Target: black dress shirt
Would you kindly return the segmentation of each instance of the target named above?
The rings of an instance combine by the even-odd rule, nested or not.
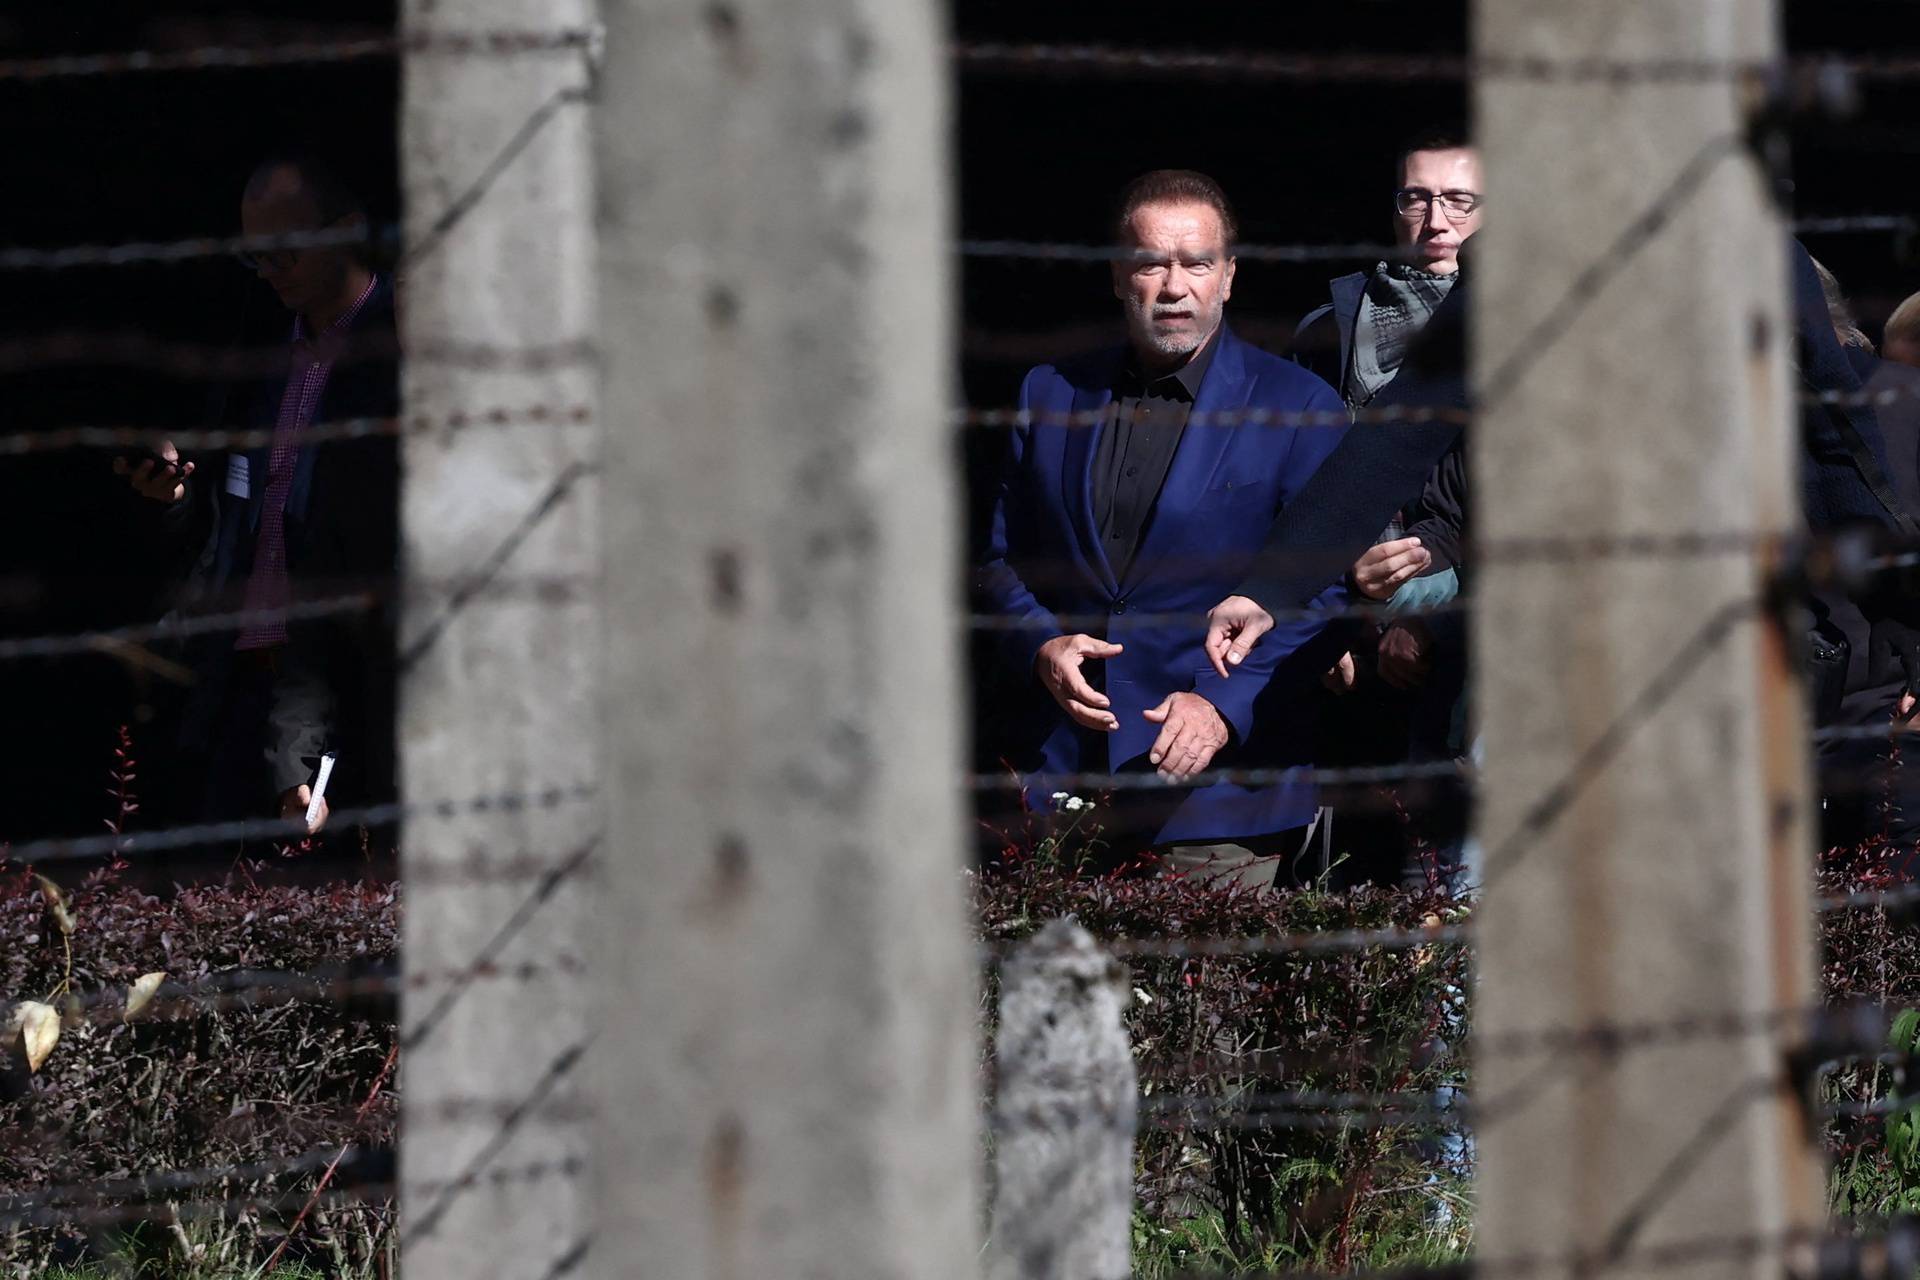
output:
[[[1115,388],[1115,397],[1097,443],[1092,466],[1092,497],[1095,522],[1108,562],[1117,576],[1124,573],[1136,552],[1164,483],[1216,345],[1213,337],[1178,370],[1150,381],[1143,379],[1130,359]]]

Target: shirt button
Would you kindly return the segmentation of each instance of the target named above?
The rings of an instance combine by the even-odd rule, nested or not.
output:
[[[1131,477],[1137,476],[1139,468],[1136,466],[1128,466],[1125,472],[1126,476]]]
[[[1127,610],[1127,600],[1121,599],[1115,602],[1112,612],[1116,614],[1124,614]]]

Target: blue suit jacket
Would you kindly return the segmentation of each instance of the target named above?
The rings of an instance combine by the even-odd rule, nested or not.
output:
[[[1209,424],[1206,416],[1245,409],[1345,411],[1334,389],[1298,366],[1243,342],[1224,329],[1133,562],[1121,572],[1103,554],[1094,521],[1090,471],[1100,428],[1049,420],[1103,410],[1127,358],[1124,348],[1030,371],[1019,400],[1035,421],[1012,432],[975,581],[986,608],[1014,624],[998,634],[998,651],[1021,701],[1010,719],[1007,758],[1018,768],[1048,773],[1141,771],[1159,728],[1141,714],[1174,691],[1195,691],[1215,706],[1233,729],[1233,743],[1213,767],[1261,767],[1308,762],[1307,722],[1299,699],[1338,654],[1320,652],[1321,622],[1282,620],[1227,681],[1215,674],[1204,654],[1202,614],[1236,589],[1260,553],[1271,523],[1343,437],[1346,428]],[[1226,840],[1268,834],[1304,824],[1312,815],[1315,796],[1304,783],[1254,789],[1221,782],[1201,789],[1170,789],[1154,841]],[[1050,638],[1079,631],[1091,631],[1125,647],[1121,656],[1085,664],[1089,680],[1108,695],[1120,728],[1108,735],[1074,726],[1032,673],[1037,650]],[[1055,620],[1064,615],[1103,616],[1104,628]],[[1344,597],[1335,583],[1315,603],[1334,608]],[[1155,621],[1163,614],[1185,615],[1181,621]]]

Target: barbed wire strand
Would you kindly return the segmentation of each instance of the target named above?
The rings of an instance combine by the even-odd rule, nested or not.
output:
[[[411,641],[403,641],[396,659],[396,671],[403,676],[432,650],[459,615],[476,600],[481,598],[526,540],[568,499],[579,480],[598,473],[597,464],[576,460],[565,466],[527,512],[478,565],[454,585],[444,606]]]
[[[429,990],[442,985],[497,981],[529,982],[551,976],[571,978],[587,972],[585,961],[578,956],[563,954],[552,959],[501,964],[492,956],[481,957],[464,965],[441,969],[398,971],[389,966],[345,964],[304,971],[243,969],[222,971],[189,981],[169,978],[162,982],[138,1016],[143,1021],[166,1018],[172,1011],[192,1015],[236,1009],[251,1010],[291,1002],[318,1001],[348,1003],[374,996],[390,996]],[[128,996],[128,983],[107,985],[62,999],[62,1009],[118,1019]],[[585,868],[575,868],[571,874],[584,875]]]
[[[1367,83],[1487,78],[1556,83],[1677,84],[1780,77],[1818,84],[1839,77],[1878,80],[1920,77],[1920,57],[1817,52],[1775,59],[1643,58],[1586,57],[1570,59],[1494,55],[1364,54],[1139,49],[1089,43],[1030,43],[963,41],[950,46],[950,57],[963,72],[1057,76],[1064,73],[1319,83]],[[389,36],[140,50],[0,60],[0,81],[38,82],[188,71],[269,69],[393,58],[408,55],[489,57],[597,51],[603,30],[595,26],[549,30],[415,31]]]
[[[138,330],[60,330],[33,336],[0,339],[0,377],[55,367],[111,367],[167,375],[176,379],[249,381],[287,375],[291,353],[287,343],[238,345],[163,338]],[[361,334],[332,357],[331,369],[404,358],[408,364],[443,366],[474,371],[534,373],[598,367],[600,351],[590,338],[521,345],[411,339],[403,349],[397,336]],[[52,426],[18,433],[29,437],[63,429]],[[162,428],[143,427],[130,429],[151,433]]]
[[[320,421],[300,430],[301,448],[347,440],[453,434],[473,429],[530,425],[580,426],[595,421],[592,406],[582,403],[554,406],[536,403],[522,406],[499,406],[434,414],[370,415]],[[243,451],[270,446],[275,428],[182,428],[119,426],[67,426],[0,434],[0,456],[14,456],[79,448],[95,449],[172,444],[184,451]]]
[[[1261,82],[1352,83],[1489,80],[1620,85],[1686,85],[1735,81],[1781,81],[1818,88],[1837,79],[1898,80],[1920,77],[1920,58],[1895,55],[1864,55],[1827,51],[1769,59],[1576,57],[1564,59],[1513,55],[1296,53],[1246,50],[1216,51],[1131,48],[1087,42],[1033,43],[970,41],[955,44],[952,57],[963,72],[1054,77],[1064,74]]]
[[[522,1100],[501,1122],[497,1129],[466,1163],[462,1171],[448,1182],[444,1190],[429,1203],[403,1234],[408,1241],[426,1239],[435,1232],[460,1195],[478,1183],[487,1167],[506,1145],[535,1108],[580,1062],[593,1039],[589,1038],[566,1047],[555,1057]]]
[[[304,1201],[309,1191],[296,1189],[272,1196],[229,1197],[218,1200],[157,1201],[150,1199],[122,1205],[56,1205],[18,1211],[0,1203],[0,1230],[39,1226],[110,1226],[151,1219],[160,1210],[188,1221],[234,1213],[291,1207]],[[369,1204],[376,1198],[390,1198],[404,1190],[407,1194],[427,1194],[446,1190],[460,1180],[452,1178],[408,1179],[403,1186],[384,1178],[353,1181],[321,1198],[324,1205]],[[467,1185],[505,1186],[580,1176],[588,1166],[577,1156],[506,1166],[493,1166],[473,1178]],[[164,1172],[204,1177],[203,1187],[243,1178],[249,1166],[226,1165],[194,1170]],[[279,1175],[290,1162],[303,1164],[337,1148],[323,1148],[280,1162],[259,1162],[260,1180]],[[377,1147],[349,1147],[375,1164],[391,1159],[391,1150]],[[55,1189],[65,1198],[75,1198],[91,1192],[98,1183],[78,1183]]]
[[[0,456],[22,456],[72,450],[172,444],[184,451],[250,450],[271,444],[272,428],[194,427],[71,424],[0,432]],[[444,414],[372,415],[323,420],[301,429],[302,447],[370,437],[452,433],[476,428],[542,424],[579,425],[596,420],[591,404],[536,404],[454,410]],[[1471,423],[1474,411],[1441,406],[1380,406],[1353,411],[1244,409],[1199,411],[1187,425],[1204,427],[1341,428],[1371,424],[1462,426]],[[1037,426],[1100,427],[1111,415],[1111,409],[1072,411],[961,408],[949,415],[956,428],[1008,430]],[[1920,387],[1903,386],[1856,393],[1807,393],[1802,402],[1815,407],[1886,407],[1903,400],[1920,399]],[[539,367],[591,363],[598,355],[583,344],[560,344],[550,349],[532,349],[528,359]],[[485,349],[478,349],[472,360],[484,364]]]
[[[107,78],[120,76],[222,70],[265,70],[395,58],[411,54],[499,58],[533,54],[568,54],[594,51],[604,38],[598,26],[547,30],[412,31],[407,33],[336,40],[310,40],[248,45],[234,44],[175,49],[151,49],[31,58],[0,59],[0,83]]]
[[[974,238],[959,240],[955,249],[962,258],[1104,266],[1117,261],[1147,260],[1148,251],[1126,244]],[[1238,242],[1228,249],[1229,256],[1249,262],[1296,264],[1351,261],[1401,262],[1414,260],[1414,253],[1404,245],[1362,242],[1328,242],[1266,243]],[[1829,235],[1883,233],[1910,234],[1920,223],[1906,215],[1854,215],[1796,220],[1789,228],[1797,235]]]
[[[1763,615],[1764,600],[1741,598],[1722,604],[1707,617],[1645,685],[1627,701],[1615,718],[1572,760],[1561,775],[1524,809],[1514,829],[1490,845],[1484,861],[1483,889],[1511,874],[1532,850],[1540,847],[1539,838],[1574,804],[1592,782],[1621,755],[1638,729],[1659,713],[1699,667],[1744,622]]]
[[[187,824],[155,831],[76,837],[52,837],[28,841],[0,850],[9,861],[26,865],[103,856],[126,856],[229,841],[274,840],[292,842],[308,835],[304,818],[240,819]],[[475,795],[466,798],[385,803],[335,811],[329,820],[338,825],[388,826],[405,819],[424,817],[450,818],[472,813],[515,813],[556,809],[594,798],[599,788],[588,783]]]
[[[478,951],[471,962],[456,974],[426,1013],[411,1027],[401,1031],[398,1042],[402,1050],[411,1051],[425,1041],[447,1018],[481,973],[491,967],[499,955],[566,883],[591,864],[601,842],[601,836],[595,835],[550,869]]]

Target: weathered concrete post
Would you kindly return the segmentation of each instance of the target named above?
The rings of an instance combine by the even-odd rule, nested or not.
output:
[[[427,45],[405,61],[402,131],[406,245],[399,297],[405,364],[405,437],[403,523],[408,593],[402,629],[402,796],[415,804],[561,790],[560,803],[419,814],[402,829],[407,987],[403,1001],[402,1233],[405,1274],[420,1280],[542,1276],[589,1232],[587,1182],[574,1174],[591,1131],[580,1121],[578,1052],[591,1026],[581,974],[587,901],[602,816],[574,791],[598,778],[599,632],[593,368],[578,359],[541,364],[470,356],[591,344],[594,325],[589,126],[583,96],[590,74],[581,50],[554,49],[470,57]],[[409,35],[580,30],[593,18],[589,0],[407,0],[402,27]],[[458,977],[482,960],[489,966],[467,982]]]
[[[847,1280],[965,1277],[977,1271],[976,962],[963,930],[956,480],[947,418],[953,396],[947,84],[942,7],[931,0],[610,0],[598,147],[601,331],[605,348],[608,842],[598,971],[603,981],[600,1249],[618,1264],[678,1280],[817,1275]]]
[[[1478,533],[1486,549],[1475,598],[1478,711],[1486,748],[1481,838],[1489,852],[1477,929],[1475,1098],[1530,1097],[1479,1134],[1476,1251],[1485,1259],[1580,1254],[1588,1274],[1653,1275],[1646,1250],[1719,1239],[1776,1239],[1821,1217],[1817,1163],[1784,1078],[1784,1040],[1762,1015],[1813,999],[1806,726],[1781,629],[1765,608],[1769,581],[1797,524],[1782,227],[1743,134],[1752,83],[1735,70],[1776,54],[1775,11],[1769,0],[1476,0],[1476,54],[1493,63],[1475,92],[1492,197],[1474,281],[1476,380],[1484,403],[1470,438]],[[1501,1050],[1529,1031],[1653,1023],[1677,1029],[1653,1040]],[[1659,1275],[1748,1277],[1766,1269],[1736,1249],[1710,1250]],[[1660,79],[1575,72],[1591,62],[1701,64]],[[1515,1088],[1546,1070],[1563,1077],[1543,1089]],[[1529,1274],[1559,1275],[1580,1269],[1544,1263]]]
[[[1136,1125],[1136,1073],[1124,1020],[1129,994],[1126,966],[1100,950],[1084,930],[1069,921],[1053,921],[1014,951],[1002,970],[999,1026],[996,1039],[995,1184],[991,1280],[1122,1280],[1129,1275],[1133,1196],[1133,1141]]]

